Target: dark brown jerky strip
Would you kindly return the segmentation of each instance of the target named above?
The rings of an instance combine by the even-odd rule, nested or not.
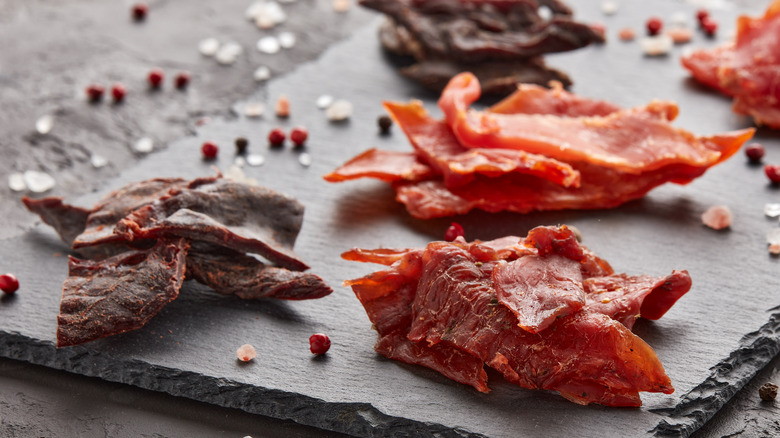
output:
[[[210,287],[221,294],[238,296],[243,299],[271,298],[291,300],[313,299],[323,297],[332,293],[332,289],[318,276],[265,265],[256,258],[225,248],[195,242],[187,257],[187,276]]]
[[[93,209],[87,220],[86,228],[74,241],[72,246],[76,249],[119,241],[122,237],[114,234],[114,226],[123,218],[134,210],[149,204],[166,194],[172,189],[185,187],[189,181],[177,178],[157,178],[129,184],[105,196]]]
[[[132,250],[101,261],[82,260],[71,257],[69,263],[69,276],[64,283],[57,332],[58,347],[71,346],[140,328],[165,305],[177,297],[184,277],[185,259],[189,244],[185,239],[159,241],[153,248],[146,250]]]
[[[117,235],[126,240],[179,236],[230,248],[239,252],[258,254],[279,265],[298,272],[309,268],[293,251],[293,246],[302,224],[304,207],[293,198],[259,186],[250,186],[222,178],[212,179],[205,178],[193,181],[187,188],[175,190],[150,205],[135,210],[117,225],[115,231]]]
[[[39,215],[43,222],[53,227],[63,241],[70,247],[76,237],[83,232],[86,226],[87,219],[91,212],[90,210],[63,203],[62,198],[56,197],[50,197],[39,199],[34,199],[27,197],[23,197],[22,201],[28,210]]]

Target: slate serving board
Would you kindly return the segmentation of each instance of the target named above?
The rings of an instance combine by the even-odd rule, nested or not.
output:
[[[659,322],[640,321],[634,331],[655,348],[677,391],[672,395],[646,394],[642,409],[618,409],[575,405],[552,393],[529,391],[506,383],[496,374],[489,374],[492,391],[486,395],[446,379],[430,370],[383,359],[371,350],[376,337],[360,304],[342,282],[379,268],[340,260],[339,254],[350,247],[411,247],[441,238],[451,219],[422,221],[409,217],[387,186],[371,180],[329,185],[320,177],[369,146],[409,151],[408,142],[396,127],[390,136],[378,136],[375,120],[382,113],[381,101],[420,98],[435,113],[435,97],[395,74],[392,61],[378,49],[376,20],[322,56],[235,106],[238,117],[205,125],[195,137],[183,139],[130,169],[98,193],[75,201],[90,206],[99,196],[126,183],[158,176],[196,177],[213,174],[212,165],[226,171],[234,158],[231,143],[237,135],[250,138],[250,152],[265,154],[266,164],[243,170],[264,185],[297,197],[307,207],[303,229],[295,248],[336,291],[330,297],[308,302],[243,301],[218,295],[194,283],[185,284],[179,297],[142,329],[78,347],[55,349],[55,329],[62,281],[66,274],[66,249],[51,230],[41,225],[0,245],[4,269],[17,274],[23,286],[17,295],[0,300],[0,355],[271,416],[359,436],[409,435],[522,437],[527,436],[688,436],[780,351],[780,293],[776,290],[780,260],[766,252],[765,233],[779,224],[762,215],[763,204],[780,201],[778,188],[767,184],[760,166],[750,166],[740,154],[688,186],[663,186],[646,198],[609,211],[558,212],[523,215],[475,213],[454,218],[464,225],[468,238],[486,240],[510,234],[523,235],[533,226],[564,223],[578,226],[588,247],[611,262],[619,273],[663,275],[677,268],[690,270],[694,288]],[[748,126],[750,122],[731,113],[728,100],[696,86],[678,64],[679,49],[667,58],[642,58],[637,45],[611,41],[608,45],[550,57],[548,62],[569,72],[576,81],[574,92],[634,107],[659,97],[678,101],[682,110],[676,125],[701,135]],[[273,126],[308,126],[311,167],[299,165],[297,150],[267,150],[265,135]],[[578,5],[579,18],[605,21],[613,32],[625,24],[639,28],[646,17],[645,8],[629,3],[614,17],[601,17],[595,0]],[[270,104],[283,93],[291,99],[293,115],[288,119],[245,119],[240,115],[247,102],[262,101]],[[353,102],[355,115],[345,123],[331,124],[313,102],[325,93]],[[731,229],[718,232],[701,226],[700,213],[715,203],[727,205],[736,213]],[[314,357],[308,351],[308,335],[319,331],[329,333],[334,345],[326,356]],[[759,130],[758,139],[768,148],[766,162],[780,162],[780,139],[776,133]],[[199,145],[209,138],[224,146],[216,163],[200,160]],[[259,354],[252,363],[239,364],[234,357],[237,346],[251,342]],[[679,9],[694,13],[686,4],[658,2],[655,13],[664,17]],[[734,10],[720,12],[721,23],[733,22]],[[697,45],[714,44],[698,37]]]

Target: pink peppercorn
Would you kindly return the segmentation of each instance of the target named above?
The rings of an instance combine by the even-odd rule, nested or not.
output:
[[[696,14],[696,18],[700,25],[704,22],[703,21],[709,18],[709,12],[705,9],[699,9]]]
[[[269,132],[268,136],[268,140],[271,146],[281,146],[284,142],[286,138],[286,134],[284,132],[281,128],[275,128]]]
[[[88,100],[92,102],[97,102],[101,100],[105,91],[105,89],[102,85],[93,84],[88,86],[85,90]]]
[[[119,102],[123,101],[126,94],[126,89],[122,84],[118,83],[117,83],[112,86],[111,91],[112,97],[115,102]]]
[[[201,151],[204,159],[211,160],[215,159],[217,157],[219,150],[218,146],[212,142],[205,142],[202,144]]]
[[[308,131],[303,126],[299,126],[293,128],[290,133],[290,139],[296,147],[300,147],[304,145],[308,137]]]
[[[148,5],[142,2],[138,2],[133,5],[131,9],[131,14],[134,20],[141,21],[145,19],[148,13]]]
[[[164,77],[164,72],[160,69],[152,69],[148,74],[147,78],[150,86],[153,88],[159,88],[163,81]]]
[[[702,28],[705,34],[710,37],[714,36],[717,31],[718,25],[716,21],[711,18],[705,18],[701,23]]]
[[[18,290],[19,286],[19,282],[15,275],[8,273],[6,274],[0,275],[0,290],[7,294],[13,294]]]
[[[190,81],[190,74],[187,72],[179,72],[174,79],[174,83],[176,88],[181,89],[186,88],[188,85]]]
[[[652,36],[657,35],[660,33],[663,27],[663,23],[661,19],[657,17],[652,17],[647,20],[646,25],[647,33]]]
[[[762,144],[757,143],[753,143],[745,146],[745,153],[750,162],[757,163],[761,161],[765,154],[765,150]]]
[[[314,333],[309,339],[310,345],[310,349],[311,353],[319,355],[325,354],[329,349],[331,345],[331,341],[327,335],[320,333]]]
[[[466,236],[463,227],[458,223],[452,222],[445,232],[444,239],[450,242],[455,240],[456,238]]]
[[[772,183],[776,184],[780,183],[780,165],[765,165],[764,170],[766,175]]]

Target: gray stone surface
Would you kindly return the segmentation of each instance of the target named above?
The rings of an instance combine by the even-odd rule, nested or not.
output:
[[[402,100],[421,97],[434,112],[435,98],[397,76],[377,48],[374,20],[312,64],[306,64],[245,100],[271,102],[281,94],[289,95],[294,112],[288,120],[236,118],[212,123],[123,171],[118,179],[101,183],[99,192],[77,199],[86,206],[99,195],[126,182],[154,176],[201,176],[210,174],[212,163],[225,170],[233,160],[231,141],[240,135],[250,138],[250,152],[266,155],[266,165],[244,170],[265,185],[296,196],[307,206],[303,231],[295,248],[337,291],[322,300],[296,303],[248,302],[222,297],[194,284],[186,284],[180,296],[142,329],[82,346],[56,350],[54,338],[59,292],[66,270],[65,250],[52,231],[41,225],[3,239],[0,254],[3,270],[17,273],[23,286],[17,296],[0,301],[0,355],[77,373],[360,436],[382,436],[391,434],[521,436],[687,436],[709,419],[741,387],[776,356],[779,348],[780,310],[774,283],[780,259],[768,256],[763,234],[779,224],[762,216],[763,204],[778,201],[778,188],[767,185],[760,167],[747,165],[738,155],[688,186],[668,186],[653,191],[647,198],[610,211],[563,212],[525,215],[475,213],[456,218],[465,226],[468,238],[490,239],[508,234],[522,234],[535,225],[569,223],[582,230],[587,245],[621,272],[662,275],[674,269],[689,269],[695,286],[661,321],[637,323],[636,332],[655,348],[677,390],[673,395],[645,395],[643,409],[616,409],[575,406],[554,394],[529,391],[506,384],[498,375],[490,375],[491,394],[480,394],[426,369],[384,360],[371,351],[375,336],[359,303],[341,281],[372,271],[375,267],[341,261],[337,255],[349,247],[418,246],[441,237],[450,220],[417,221],[407,215],[386,186],[369,180],[328,186],[319,177],[368,146],[408,151],[408,143],[396,128],[390,137],[378,136],[375,121],[383,99]],[[642,58],[636,44],[613,43],[551,58],[549,62],[570,72],[576,81],[574,91],[632,107],[660,97],[679,101],[682,111],[677,124],[701,135],[746,126],[749,122],[730,113],[728,101],[693,84],[677,62],[678,48],[669,58]],[[268,150],[264,138],[270,127],[299,125],[309,127],[312,167],[300,166],[292,149]],[[647,14],[640,5],[626,6],[617,17],[600,17],[596,0],[578,10],[585,19],[606,21],[612,30],[624,25],[640,26]],[[330,124],[313,102],[323,92],[352,101],[356,109],[352,121]],[[719,233],[703,227],[698,217],[709,205],[726,204],[736,213],[732,229]],[[334,344],[328,356],[314,359],[308,351],[307,337],[316,330],[330,334]],[[198,149],[205,138],[225,145],[217,163],[201,162]],[[767,162],[780,161],[778,134],[761,130],[757,138],[768,147]],[[237,364],[234,350],[246,341],[255,345],[259,358],[247,365]],[[677,9],[693,10],[680,2],[659,3],[654,13],[668,15]],[[719,11],[723,23],[734,11]],[[698,36],[695,45],[713,44]]]

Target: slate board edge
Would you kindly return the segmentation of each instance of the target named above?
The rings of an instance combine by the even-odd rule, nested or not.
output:
[[[740,390],[762,369],[767,366],[772,359],[780,353],[780,306],[768,310],[771,314],[769,321],[758,330],[746,335],[741,339],[740,346],[726,358],[713,367],[710,376],[682,397],[680,402],[674,408],[652,411],[667,417],[651,431],[658,437],[686,437],[692,434],[709,420]]]
[[[367,403],[333,403],[299,394],[294,394],[280,390],[265,388],[225,379],[216,378],[197,373],[160,366],[138,360],[124,361],[118,372],[117,361],[107,354],[77,346],[59,349],[52,344],[15,333],[0,331],[0,356],[113,382],[131,385],[145,389],[200,401],[205,401],[222,407],[239,409],[251,413],[284,420],[291,420],[300,424],[360,437],[406,436],[427,437],[479,438],[485,436],[458,428],[451,428],[440,424],[423,422],[387,415]]]

